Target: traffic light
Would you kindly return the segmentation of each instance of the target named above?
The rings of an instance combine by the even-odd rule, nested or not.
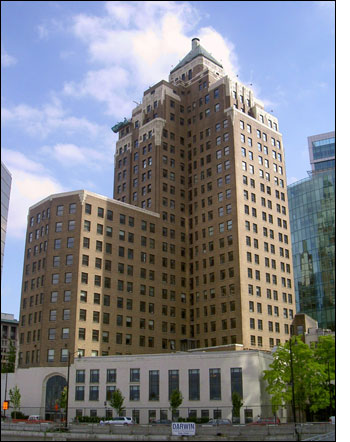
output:
[[[8,410],[9,408],[9,401],[4,401],[3,404],[3,410]]]

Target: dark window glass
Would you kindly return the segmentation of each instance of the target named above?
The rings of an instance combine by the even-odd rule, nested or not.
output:
[[[198,369],[190,369],[189,372],[189,400],[200,400],[200,370]]]
[[[209,373],[210,393],[210,400],[220,400],[221,398],[221,374],[220,369],[209,369]]]
[[[231,368],[231,394],[234,392],[238,393],[241,397],[242,399],[243,397],[243,391],[242,372],[242,368]]]
[[[159,400],[159,370],[150,370],[149,373],[149,400],[155,401]]]
[[[169,401],[171,396],[171,395],[174,390],[179,390],[179,370],[169,370],[168,373],[168,379],[169,397]]]

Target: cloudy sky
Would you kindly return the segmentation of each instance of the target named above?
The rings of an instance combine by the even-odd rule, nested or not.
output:
[[[238,75],[241,81],[250,84],[267,109],[278,117],[286,154],[288,184],[304,178],[310,169],[307,146],[307,136],[335,130],[335,55],[334,2],[322,1],[285,2],[271,1],[223,1],[169,2],[165,1],[55,2],[12,1],[1,3],[1,124],[2,132],[1,147],[2,159],[13,176],[2,282],[2,311],[18,315],[22,275],[25,232],[28,208],[52,193],[84,189],[111,197],[113,185],[113,158],[116,136],[111,130],[112,126],[130,115],[136,101],[140,101],[144,90],[162,79],[168,79],[169,71],[190,51],[192,37],[200,37],[202,45],[220,61],[229,75]]]

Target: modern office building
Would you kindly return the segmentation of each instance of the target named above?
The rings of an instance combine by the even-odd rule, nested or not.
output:
[[[2,272],[4,255],[6,235],[8,215],[10,197],[11,185],[12,179],[11,174],[6,167],[2,161],[1,164],[1,278],[2,276]]]
[[[293,258],[297,311],[307,314],[317,321],[321,329],[328,329],[335,330],[335,167],[335,133],[331,132],[325,134],[309,137],[310,161],[312,165],[312,170],[309,177],[288,186],[288,193],[292,239]]]
[[[312,169],[312,173],[316,173],[322,171],[331,169],[335,169],[335,132],[330,132],[328,133],[320,134],[313,136],[308,137],[308,142],[309,156]]]
[[[224,74],[222,66],[193,38],[191,52],[171,71],[168,82],[163,80],[145,91],[142,102],[133,111],[131,117],[113,127],[119,138],[116,144],[115,163],[114,200],[82,190],[50,196],[29,209],[20,318],[20,341],[19,366],[46,365],[64,365],[74,352],[89,356],[168,352],[198,348],[240,344],[245,349],[269,350],[275,345],[288,339],[295,308],[291,246],[283,143],[277,118],[266,111],[251,89]]]

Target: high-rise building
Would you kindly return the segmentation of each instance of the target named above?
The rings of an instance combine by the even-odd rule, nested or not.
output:
[[[6,236],[7,224],[9,204],[11,187],[12,178],[10,173],[3,162],[1,162],[1,276],[2,278],[2,273],[4,253]]]
[[[310,158],[312,169],[309,177],[288,186],[288,195],[290,210],[295,290],[296,294],[297,311],[308,315],[317,320],[320,328],[335,330],[335,133],[332,132],[308,137]]]
[[[145,91],[142,102],[133,111],[131,117],[113,127],[120,139],[116,142],[114,200],[84,191],[52,195],[29,209],[20,320],[20,366],[65,364],[70,354],[79,352],[85,356],[166,352],[204,347],[242,344],[244,349],[269,349],[288,338],[295,308],[284,151],[277,118],[266,111],[251,89],[224,74],[222,66],[200,44],[199,39],[193,39],[191,52],[170,72],[169,81],[161,81]]]

